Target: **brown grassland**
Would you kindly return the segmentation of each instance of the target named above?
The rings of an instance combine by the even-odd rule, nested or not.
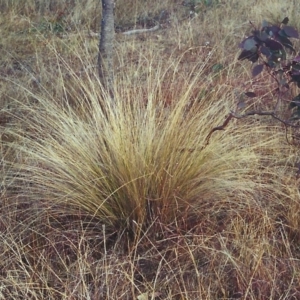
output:
[[[291,24],[300,30],[300,1],[256,0],[183,1],[179,0],[117,0],[115,9],[116,37],[114,59],[115,93],[114,106],[110,102],[97,77],[98,36],[101,17],[101,2],[94,0],[0,0],[0,279],[0,299],[69,299],[135,299],[139,300],[170,299],[300,299],[300,203],[299,182],[296,175],[299,152],[297,133],[268,117],[255,116],[232,120],[224,130],[214,132],[206,146],[206,137],[213,128],[222,124],[230,110],[236,110],[239,95],[247,89],[259,91],[260,97],[247,100],[245,109],[273,108],[275,96],[272,92],[272,80],[267,76],[260,75],[255,82],[251,77],[251,63],[238,61],[238,44],[250,31],[249,20],[258,25],[265,19],[277,23],[288,15]],[[123,35],[124,30],[154,27],[159,22],[159,30],[143,34]],[[282,115],[288,114],[287,105],[282,103]],[[298,91],[291,89],[291,96]]]

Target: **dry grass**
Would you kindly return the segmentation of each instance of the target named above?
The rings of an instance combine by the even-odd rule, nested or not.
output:
[[[88,30],[96,31],[99,21],[95,1],[74,1],[74,8],[62,1],[44,1],[44,8],[36,1],[1,1],[0,6],[4,13],[0,26],[2,55],[1,59],[0,162],[0,299],[300,299],[300,238],[299,227],[300,200],[295,164],[299,156],[298,146],[287,144],[284,128],[266,117],[232,121],[224,131],[215,132],[206,146],[206,138],[213,127],[223,124],[227,111],[236,107],[236,94],[251,86],[248,65],[236,63],[237,45],[247,28],[247,19],[257,24],[271,11],[270,18],[281,19],[288,14],[292,22],[299,22],[295,15],[299,6],[282,3],[232,0],[208,7],[199,1],[195,18],[189,19],[189,9],[176,1],[116,2],[117,27],[119,31],[145,26],[150,27],[161,17],[162,28],[154,33],[128,37],[117,33],[115,64],[115,105],[111,108],[96,76],[97,39],[89,35]],[[258,101],[248,103],[249,107],[262,106],[264,100],[273,101],[267,87]],[[57,18],[60,10],[64,10],[63,20]]]

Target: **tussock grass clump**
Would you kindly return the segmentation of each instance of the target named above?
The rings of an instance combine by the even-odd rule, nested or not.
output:
[[[21,152],[25,163],[21,163],[21,176],[29,186],[26,191],[33,201],[42,199],[49,203],[64,203],[82,208],[101,220],[105,224],[113,228],[133,230],[137,226],[143,228],[156,221],[166,224],[196,220],[201,216],[207,207],[215,207],[217,212],[220,204],[228,202],[237,207],[241,206],[258,205],[255,200],[256,183],[253,179],[255,169],[259,168],[260,161],[259,150],[274,142],[276,135],[255,142],[258,135],[265,135],[266,127],[241,124],[237,126],[234,122],[223,132],[214,134],[206,146],[206,138],[213,127],[222,124],[228,107],[232,105],[232,96],[221,87],[216,87],[214,93],[216,101],[206,101],[205,97],[195,100],[204,83],[200,71],[189,84],[182,80],[181,91],[176,90],[171,103],[165,103],[163,97],[164,69],[160,68],[146,78],[146,87],[138,87],[129,93],[127,89],[122,89],[122,81],[117,87],[113,103],[104,97],[97,80],[90,77],[85,81],[74,79],[82,92],[80,97],[76,95],[62,96],[61,103],[50,98],[45,94],[37,95],[27,94],[36,101],[35,108],[25,105],[23,113],[26,117],[23,128],[19,133],[17,148]],[[68,96],[72,101],[72,107],[68,102]],[[246,131],[249,139],[244,140]]]

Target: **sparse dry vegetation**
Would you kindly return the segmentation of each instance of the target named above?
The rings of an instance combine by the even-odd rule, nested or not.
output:
[[[0,0],[1,15],[0,22],[0,139],[0,299],[138,299],[300,299],[300,199],[296,165],[299,159],[299,146],[296,133],[270,118],[258,116],[230,122],[223,131],[215,131],[206,146],[206,138],[211,129],[222,124],[230,109],[236,109],[239,94],[252,88],[258,90],[260,97],[248,101],[244,110],[272,105],[272,82],[265,78],[252,81],[250,67],[237,61],[239,43],[248,29],[248,19],[258,24],[265,18],[278,22],[288,15],[292,26],[300,28],[298,1],[242,1],[238,0],[216,1],[116,1],[115,106],[111,107],[97,77],[98,37],[92,33],[98,32],[100,1],[24,1]],[[162,25],[158,31],[125,37],[122,32],[130,29],[154,26],[158,22]]]

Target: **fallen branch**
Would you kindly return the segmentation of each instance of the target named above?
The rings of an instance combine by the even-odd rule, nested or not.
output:
[[[211,136],[215,131],[224,130],[231,120],[233,118],[238,119],[242,119],[246,117],[255,115],[266,116],[270,116],[278,121],[282,123],[287,127],[298,128],[300,128],[300,125],[296,125],[292,123],[282,119],[276,115],[275,111],[257,111],[253,110],[255,111],[250,111],[246,113],[241,115],[237,115],[235,112],[231,111],[229,115],[227,117],[222,125],[215,127],[210,131],[205,140],[205,148],[209,143],[209,141]]]
[[[151,28],[129,30],[121,33],[125,35],[130,35],[144,33],[152,32],[157,30],[161,27],[160,26],[159,24]],[[90,38],[99,37],[99,33],[91,31],[85,31],[82,33],[76,33],[70,34],[72,33],[64,34],[61,36],[64,38],[69,38],[73,36],[77,36],[83,34],[90,37]]]
[[[157,25],[153,27],[148,29],[136,29],[123,32],[122,34],[126,35],[130,35],[144,33],[152,32],[158,30],[160,27],[160,25]]]
[[[224,130],[232,118],[234,117],[232,113],[230,113],[228,117],[225,119],[224,123],[220,126],[215,127],[210,131],[205,140],[205,144],[203,148],[207,146],[209,143],[210,138],[213,133],[213,132],[221,130]]]

